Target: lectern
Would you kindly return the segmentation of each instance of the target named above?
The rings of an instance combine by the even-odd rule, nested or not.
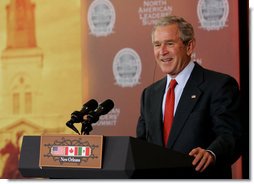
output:
[[[157,145],[151,144],[133,137],[119,136],[105,136],[103,139],[102,168],[98,169],[79,168],[51,167],[39,167],[40,142],[41,136],[24,136],[23,139],[20,157],[19,170],[24,177],[43,178],[48,178],[91,179],[116,179],[139,178],[143,179],[150,178],[157,178],[180,179],[195,178],[195,172],[192,163],[193,158],[187,155],[167,149]]]

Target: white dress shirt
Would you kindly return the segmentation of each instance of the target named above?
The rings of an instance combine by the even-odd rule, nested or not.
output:
[[[177,84],[174,90],[175,92],[175,96],[174,111],[174,115],[176,110],[176,109],[183,91],[184,88],[188,80],[193,69],[195,65],[193,62],[191,62],[175,77],[177,78],[173,78],[177,81]],[[169,84],[172,78],[173,79],[168,73],[167,77],[167,81],[165,90],[163,98],[162,108],[163,118],[164,120],[164,115],[165,107],[166,97],[167,91],[169,87]]]

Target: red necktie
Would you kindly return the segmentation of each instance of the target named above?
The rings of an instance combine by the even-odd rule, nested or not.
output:
[[[166,146],[168,141],[169,133],[170,135],[170,130],[172,125],[174,114],[174,106],[175,98],[174,89],[177,84],[176,80],[174,79],[173,78],[170,82],[170,85],[167,93],[165,106],[164,117],[164,131],[163,129],[164,137],[164,144],[166,148]]]

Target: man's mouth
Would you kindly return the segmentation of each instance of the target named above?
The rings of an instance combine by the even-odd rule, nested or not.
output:
[[[161,58],[160,60],[165,63],[168,62],[170,62],[174,59],[172,58]]]

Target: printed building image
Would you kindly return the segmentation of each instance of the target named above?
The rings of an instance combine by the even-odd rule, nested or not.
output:
[[[79,0],[69,1],[57,1],[7,0],[0,1],[0,14],[1,18],[0,35],[0,94],[0,178],[17,178],[21,177],[17,169],[18,165],[17,161],[19,154],[23,135],[37,135],[53,133],[72,133],[65,124],[70,118],[71,111],[81,108],[81,64],[80,41],[80,6]],[[70,8],[63,14],[61,13],[66,6]]]

